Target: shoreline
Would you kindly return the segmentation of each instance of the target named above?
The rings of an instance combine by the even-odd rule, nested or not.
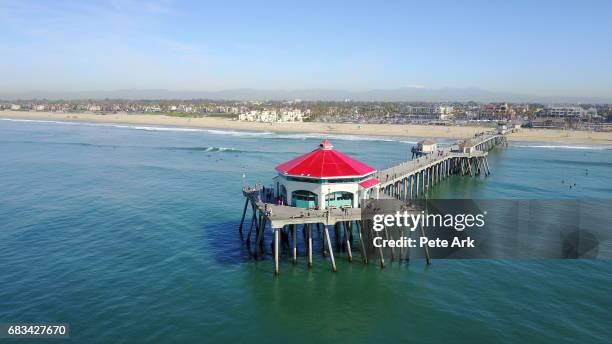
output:
[[[13,119],[37,120],[124,124],[172,126],[197,128],[271,132],[312,133],[327,134],[361,135],[387,137],[402,137],[464,139],[486,130],[491,130],[491,127],[481,126],[442,126],[407,124],[366,124],[344,123],[302,122],[293,123],[289,122],[280,123],[241,122],[234,120],[215,117],[189,118],[160,115],[119,113],[104,115],[88,113],[65,113],[0,110],[0,118]],[[527,142],[547,142],[612,145],[612,132],[596,132],[550,129],[533,129],[521,128],[518,132],[508,134],[508,141]]]

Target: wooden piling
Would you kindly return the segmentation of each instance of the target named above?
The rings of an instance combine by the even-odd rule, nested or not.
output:
[[[426,244],[424,247],[426,261],[429,266],[431,263],[431,259],[429,253],[428,247]],[[425,234],[423,226],[421,224],[420,229],[421,227],[421,233],[424,238],[425,236]]]
[[[257,232],[259,229],[259,222],[257,215],[257,209],[255,205],[256,204],[251,204],[252,206],[252,220],[255,224]]]
[[[364,264],[368,264],[367,251],[366,247],[364,243],[362,229],[362,221],[356,221],[356,225],[358,230],[359,236],[362,259]]]
[[[275,275],[279,275],[279,242],[280,230],[279,228],[275,228],[273,229],[274,233],[274,262],[275,266],[274,269]]]
[[[344,232],[345,238],[346,248],[348,255],[348,261],[351,262],[352,262],[352,255],[350,239],[350,235],[351,229],[347,222],[343,222]]]
[[[251,239],[251,235],[253,227],[255,223],[255,218],[253,218],[251,222],[247,236],[246,243],[248,245],[250,245]]]
[[[334,258],[334,254],[333,251],[329,234],[328,227],[326,226],[324,226],[324,237],[327,244],[328,249],[330,257],[331,265],[333,273],[334,272],[336,272],[336,266]]]
[[[381,268],[385,268],[385,263],[384,256],[383,252],[382,247],[380,247],[378,248],[379,254],[379,258],[380,266]]]
[[[258,252],[259,253],[261,248],[261,244],[262,236],[260,228],[261,223],[261,219],[256,216],[258,215],[255,215],[254,220],[255,220],[256,228],[255,251],[255,256],[258,256]]]
[[[336,252],[340,252],[342,248],[341,247],[340,230],[339,225],[340,227],[340,223],[336,222],[334,225],[335,240]]]
[[[292,226],[291,224],[292,236],[292,242],[293,246],[292,250],[293,256],[293,264],[297,264],[297,225],[293,224]]]
[[[264,241],[265,233],[265,217],[261,215],[259,215],[259,235],[257,245],[258,249],[265,253]]]
[[[312,244],[312,235],[311,224],[306,224],[307,237],[308,255],[308,267],[311,268],[312,268],[312,259],[313,255]]]
[[[384,236],[386,240],[390,240],[390,239],[387,228],[386,227],[382,230],[384,231]],[[395,258],[395,249],[394,247],[390,247],[391,251],[391,260],[392,262]]]
[[[245,198],[245,203],[244,205],[242,214],[239,227],[239,232],[242,239],[243,235],[243,231],[242,231],[244,219],[246,214],[247,207],[249,202],[249,198]]]

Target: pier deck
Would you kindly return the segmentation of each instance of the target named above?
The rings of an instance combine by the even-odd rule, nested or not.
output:
[[[269,221],[272,228],[281,228],[287,225],[298,224],[314,224],[333,225],[338,222],[343,221],[356,221],[361,219],[361,209],[357,208],[334,208],[322,210],[320,209],[307,209],[283,205],[278,205],[271,202],[266,202],[266,198],[261,196],[262,188],[243,188],[243,194],[259,211],[264,213],[265,216]]]
[[[428,155],[420,157],[416,159],[406,161],[399,164],[377,172],[376,175],[381,183],[381,187],[387,186],[409,175],[413,175],[450,159],[473,158],[483,158],[487,156],[487,152],[478,151],[471,153],[454,152],[449,149],[445,149],[441,155]]]

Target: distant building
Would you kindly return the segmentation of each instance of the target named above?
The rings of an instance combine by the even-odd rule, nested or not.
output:
[[[240,121],[259,122],[265,122],[269,123],[278,122],[302,122],[305,117],[305,113],[298,109],[282,109],[278,110],[253,110],[249,112],[240,114],[238,118]]]
[[[543,109],[537,112],[535,116],[542,117],[565,117],[563,118],[572,117],[578,118],[581,117],[586,117],[587,111],[577,106],[548,106]],[[595,112],[596,115],[596,109]]]
[[[465,153],[473,153],[476,151],[475,146],[472,145],[469,141],[465,141],[459,144],[459,151]]]
[[[424,153],[431,153],[437,151],[438,147],[436,142],[434,140],[426,139],[417,143],[417,148],[421,150]]]
[[[532,121],[531,122],[529,126],[533,128],[538,128],[559,129],[563,129],[568,128],[568,123],[562,118],[552,118],[548,117],[550,118],[539,118]]]
[[[436,105],[432,105],[430,106],[407,106],[401,109],[402,114],[410,120],[418,121],[441,120],[446,120],[454,114],[454,106]]]
[[[586,113],[587,117],[595,118],[596,117],[600,117],[596,108],[592,107],[588,109],[587,108]]]
[[[21,105],[17,104],[12,104],[10,108],[12,110],[19,110],[21,109]]]
[[[438,150],[438,146],[436,141],[429,139],[424,139],[426,140],[419,141],[415,147],[414,145],[411,150],[412,154],[412,158],[418,157],[436,152]]]
[[[410,106],[405,109],[405,113],[410,117],[425,119],[439,119],[436,107],[430,106]]]
[[[448,119],[449,117],[453,116],[454,112],[454,107],[452,106],[438,106],[437,108],[437,112],[439,116],[439,119],[444,120]]]
[[[490,103],[488,104],[482,104],[480,108],[479,116],[478,117],[482,119],[489,119],[493,120],[506,119],[510,119],[513,114],[510,109],[507,103]]]
[[[278,122],[278,117],[276,112],[268,110],[252,110],[252,111],[245,113],[239,115],[239,121],[260,122]]]

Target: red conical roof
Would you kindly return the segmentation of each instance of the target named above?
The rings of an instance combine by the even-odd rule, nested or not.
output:
[[[286,175],[319,178],[352,177],[357,177],[362,176],[376,172],[376,169],[350,157],[333,149],[333,145],[327,140],[323,140],[320,144],[318,149],[303,155],[277,166],[276,170]]]

